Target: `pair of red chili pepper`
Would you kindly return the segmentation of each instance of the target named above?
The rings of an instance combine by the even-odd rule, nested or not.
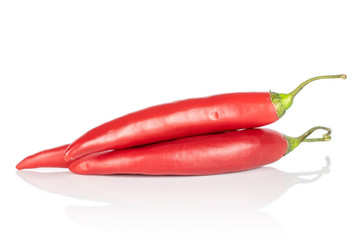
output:
[[[319,79],[340,78],[345,79],[346,75],[336,75],[322,76],[309,79],[301,84],[293,91],[288,94],[271,93],[234,93],[218,95],[204,98],[191,99],[155,106],[126,115],[99,126],[86,133],[70,145],[65,145],[57,148],[46,150],[26,158],[17,165],[18,169],[41,167],[68,167],[72,172],[80,174],[114,174],[118,173],[131,174],[170,175],[200,175],[239,171],[255,168],[275,161],[294,149],[301,141],[326,141],[330,139],[331,129],[323,127],[314,127],[298,138],[292,138],[268,129],[249,129],[263,126],[274,122],[280,118],[292,104],[294,98],[304,86],[311,82]],[[308,135],[318,129],[328,130],[323,138],[313,139],[306,139]],[[240,131],[236,129],[247,129]]]

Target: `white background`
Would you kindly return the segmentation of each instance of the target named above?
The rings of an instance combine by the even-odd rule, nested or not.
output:
[[[0,1],[0,104],[1,108],[0,129],[1,163],[0,235],[1,239],[32,237],[38,239],[103,239],[107,237],[129,239],[210,239],[306,239],[359,239],[359,178],[360,164],[358,151],[359,123],[360,38],[359,33],[360,14],[357,1],[307,1],[135,1],[5,1]],[[41,150],[69,143],[91,128],[122,115],[148,106],[181,99],[238,91],[264,91],[289,92],[304,80],[313,76],[346,73],[348,80],[321,80],[307,86],[296,98],[292,107],[282,119],[268,127],[294,137],[317,124],[333,128],[332,141],[324,143],[305,143],[276,163],[253,171],[204,177],[78,176],[63,169],[52,170],[16,171],[15,165],[26,156]]]

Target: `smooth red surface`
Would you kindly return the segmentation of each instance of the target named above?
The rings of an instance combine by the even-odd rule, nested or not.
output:
[[[72,160],[93,153],[111,149],[120,149],[185,137],[247,128],[251,128],[263,126],[269,124],[278,120],[275,109],[270,99],[270,93],[231,93],[202,98],[190,99],[155,106],[132,113],[103,124],[89,131],[72,143],[66,151],[64,156],[65,160]]]
[[[67,168],[69,164],[69,162],[65,161],[63,157],[66,149],[69,145],[64,145],[54,148],[45,150],[37,153],[33,155],[27,157],[19,163],[18,163],[16,167],[18,170],[31,168],[48,167],[52,167]]]
[[[246,130],[190,137],[127,149],[117,150],[105,153],[99,153],[83,157],[73,162],[69,165],[69,169],[73,172],[79,174],[135,174],[158,175],[201,175],[216,174],[246,170],[256,168],[273,162],[279,159],[286,153],[287,147],[287,142],[282,134],[270,129],[248,129]]]

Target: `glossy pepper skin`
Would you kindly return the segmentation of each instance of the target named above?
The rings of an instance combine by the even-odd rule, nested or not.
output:
[[[273,162],[279,159],[286,154],[288,146],[287,140],[282,134],[270,129],[249,129],[240,131],[232,131],[224,133],[196,136],[127,149],[116,150],[105,153],[99,153],[86,156],[79,159],[73,162],[69,165],[69,170],[77,174],[134,174],[157,175],[202,175],[217,174],[247,170],[259,167]]]
[[[285,114],[286,110],[292,105],[294,97],[308,84],[319,79],[330,79],[337,78],[346,79],[346,75],[342,74],[336,75],[319,76],[309,79],[302,83],[290,93],[286,94],[271,92],[234,93],[224,94],[201,98],[189,99],[155,106],[132,113],[103,124],[89,131],[72,143],[65,152],[64,157],[66,161],[73,160],[89,154],[114,149],[121,149],[163,141],[191,136],[248,128],[253,128],[267,125],[276,121]]]
[[[18,170],[30,168],[50,167],[67,168],[69,164],[69,163],[64,160],[63,156],[65,151],[69,145],[63,145],[58,147],[41,151],[35,154],[29,156],[24,159],[19,163],[15,166]]]
[[[111,149],[121,149],[163,141],[191,136],[248,128],[252,128],[266,125],[275,122],[278,118],[276,110],[270,98],[270,93],[231,93],[202,98],[190,99],[155,106],[132,113],[103,124],[87,132],[69,146],[64,155],[65,160],[72,160],[88,154]]]

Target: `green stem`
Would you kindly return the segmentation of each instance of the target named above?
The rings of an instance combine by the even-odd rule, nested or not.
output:
[[[307,80],[302,83],[296,88],[291,92],[288,94],[293,98],[308,84],[314,81],[322,79],[338,79],[340,78],[345,80],[346,79],[346,75],[345,74],[341,74],[339,75],[331,75],[319,76],[311,78]]]
[[[330,136],[332,131],[330,128],[319,126],[318,126],[310,129],[299,137],[293,137],[285,136],[285,138],[288,144],[287,153],[286,151],[285,155],[287,154],[296,148],[300,143],[305,142],[316,142],[327,141],[331,140],[331,136]],[[308,136],[312,134],[315,131],[320,129],[328,131],[327,132],[327,133],[322,135],[322,138],[308,138]]]
[[[346,75],[344,74],[340,74],[338,75],[331,75],[319,76],[311,78],[307,80],[302,83],[296,88],[294,90],[287,94],[272,92],[270,92],[271,100],[275,107],[277,114],[278,118],[282,117],[285,113],[287,109],[291,107],[294,98],[305,86],[314,81],[322,79],[337,79],[341,78],[342,79],[346,79]]]

